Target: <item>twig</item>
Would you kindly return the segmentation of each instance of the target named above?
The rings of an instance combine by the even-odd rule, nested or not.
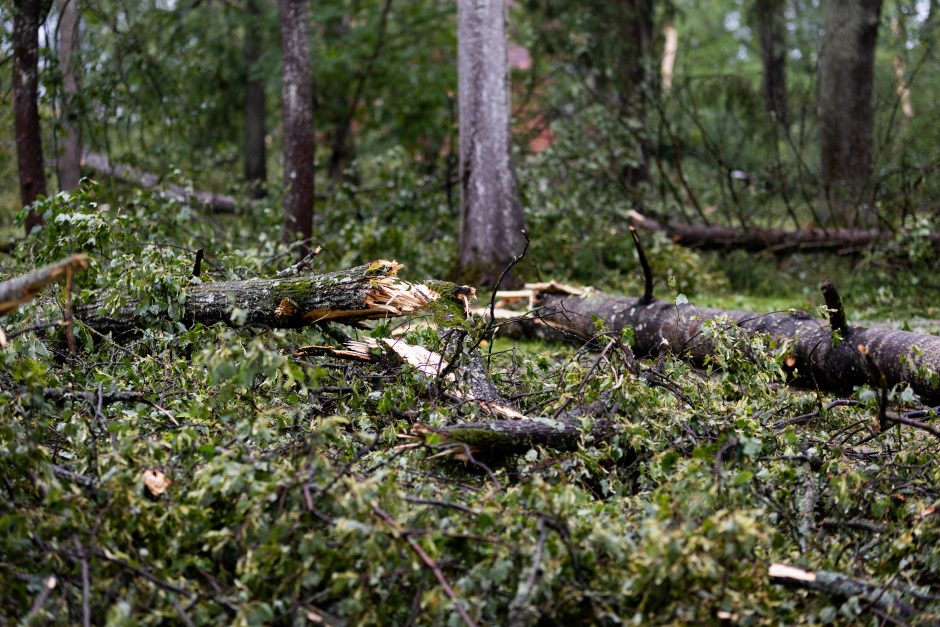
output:
[[[412,549],[432,572],[453,604],[458,613],[468,627],[476,627],[476,623],[467,613],[462,603],[452,588],[438,565],[424,550],[408,531],[403,529],[391,515],[373,502],[372,510],[406,539]]]
[[[66,296],[65,319],[68,346],[70,354],[75,355],[77,351],[74,334],[73,302],[72,295],[72,287],[74,270],[72,266],[67,266],[66,271]]]
[[[816,411],[801,415],[794,418],[776,423],[770,428],[777,430],[793,425],[807,422],[820,415],[821,409]],[[841,400],[837,400],[830,402],[825,408],[825,412],[837,407],[848,406],[854,406],[858,404],[858,400],[846,399]]]
[[[91,627],[90,592],[90,585],[89,568],[86,556],[80,540],[76,535],[74,541],[77,550],[79,554],[79,558],[81,570],[82,590],[82,627]]]
[[[495,312],[495,304],[500,285],[504,279],[515,265],[525,257],[530,244],[530,239],[525,229],[520,230],[526,242],[522,251],[519,255],[513,257],[512,261],[504,268],[493,287],[489,306],[490,312],[489,321],[485,330],[480,336],[476,343],[468,352],[472,352],[476,348],[477,348],[484,338],[490,338],[487,354],[487,371],[489,371],[492,352],[492,337],[495,332],[496,323]]]
[[[653,293],[654,283],[654,279],[652,271],[645,254],[642,244],[635,227],[631,225],[629,231],[635,245],[639,260],[644,276],[644,293],[638,304],[649,304],[655,300]]]
[[[525,624],[524,614],[526,609],[526,604],[534,589],[538,575],[541,571],[541,562],[548,531],[543,518],[540,517],[537,526],[539,532],[539,537],[532,560],[532,566],[528,576],[510,604],[510,624],[514,626]]]
[[[57,585],[58,581],[54,574],[43,579],[42,586],[33,603],[29,612],[22,622],[25,624],[29,624],[32,618],[41,612],[52,591]]]
[[[322,247],[318,245],[317,247],[296,263],[276,273],[277,278],[286,278],[297,275],[304,270],[310,267],[313,260],[321,251]]]

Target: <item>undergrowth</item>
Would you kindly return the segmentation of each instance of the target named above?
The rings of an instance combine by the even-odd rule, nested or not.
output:
[[[634,362],[628,350],[600,353],[595,345],[480,343],[498,390],[529,416],[551,418],[561,411],[600,401],[606,410],[579,419],[587,435],[596,420],[610,420],[610,437],[584,436],[575,451],[538,447],[498,455],[461,449],[439,437],[416,437],[430,428],[489,418],[473,404],[455,402],[416,370],[383,359],[371,364],[292,355],[298,346],[333,343],[344,333],[382,337],[398,332],[395,322],[356,332],[331,328],[288,331],[181,325],[178,310],[192,271],[193,250],[206,248],[205,281],[270,275],[292,261],[280,244],[253,233],[253,246],[238,238],[251,224],[220,226],[185,207],[167,208],[158,197],[138,194],[125,204],[105,203],[90,186],[72,197],[54,197],[41,206],[48,227],[19,242],[5,273],[14,274],[82,249],[93,258],[92,268],[76,277],[75,298],[80,302],[106,289],[114,306],[135,298],[152,324],[135,338],[118,341],[75,323],[79,352],[71,355],[60,326],[13,334],[64,315],[65,286],[47,288],[42,297],[2,320],[10,343],[0,354],[0,618],[37,624],[79,624],[86,602],[95,624],[407,624],[461,624],[458,605],[480,624],[668,623],[813,624],[840,622],[879,623],[885,611],[858,596],[843,598],[775,586],[767,577],[772,562],[840,573],[899,591],[922,612],[913,622],[940,620],[936,591],[940,578],[937,439],[908,428],[878,432],[876,394],[859,389],[852,405],[825,410],[829,396],[788,388],[778,353],[722,324],[708,328],[718,346],[712,365],[701,371],[674,357]],[[403,339],[452,356],[454,344],[443,330],[418,325]],[[657,240],[653,257],[688,256],[673,272],[691,268],[694,256]],[[891,410],[906,411],[916,399],[895,389]],[[170,480],[162,493],[144,485],[147,471]],[[689,275],[660,288],[678,292],[702,277]],[[362,260],[336,249],[323,265]],[[788,427],[779,424],[814,411],[818,414]],[[141,393],[131,400],[113,400],[118,391]]]

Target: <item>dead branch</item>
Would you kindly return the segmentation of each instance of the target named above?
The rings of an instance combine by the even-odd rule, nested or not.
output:
[[[83,254],[75,254],[65,259],[48,265],[28,273],[0,283],[0,316],[10,313],[16,310],[18,306],[35,298],[42,288],[67,276],[74,271],[82,270],[88,267],[89,261],[87,256]]]

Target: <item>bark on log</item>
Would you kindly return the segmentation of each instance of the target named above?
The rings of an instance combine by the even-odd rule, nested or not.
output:
[[[777,228],[761,229],[745,229],[715,225],[705,225],[676,222],[660,222],[631,211],[632,225],[644,230],[664,232],[676,243],[685,247],[706,250],[717,250],[740,249],[751,252],[769,251],[775,254],[787,254],[796,252],[813,253],[821,252],[842,254],[855,253],[870,246],[890,241],[895,237],[894,233],[879,230],[838,228],[789,230]],[[935,247],[940,248],[940,232],[931,232],[927,237]]]
[[[908,385],[928,404],[940,403],[940,387],[936,381],[940,369],[940,337],[888,329],[852,327],[836,341],[828,325],[804,312],[758,314],[751,312],[696,307],[690,304],[675,305],[661,300],[642,305],[639,298],[618,297],[591,290],[581,295],[537,293],[538,322],[587,341],[595,335],[594,316],[602,318],[613,331],[618,332],[628,326],[634,329],[634,351],[639,355],[657,355],[667,348],[674,353],[687,356],[695,363],[702,364],[714,352],[715,346],[702,332],[705,321],[725,320],[755,334],[766,334],[780,346],[786,348],[799,383],[838,393],[850,393],[853,387],[877,382],[883,374],[889,388],[896,385]],[[870,372],[869,358],[880,372]],[[867,347],[868,358],[859,351],[860,345]]]
[[[815,590],[840,598],[861,597],[864,601],[889,613],[906,618],[911,618],[919,614],[918,610],[898,597],[894,592],[890,592],[888,586],[883,586],[855,579],[837,572],[822,570],[814,572],[791,566],[777,563],[771,565],[767,573],[771,581],[778,584]]]
[[[541,417],[529,417],[521,420],[500,420],[465,423],[441,427],[431,427],[426,425],[416,426],[415,432],[425,431],[443,436],[445,443],[450,442],[465,444],[475,452],[494,453],[507,453],[524,451],[537,446],[543,446],[559,450],[578,450],[584,437],[590,437],[601,440],[608,438],[613,433],[611,422],[605,419],[596,420],[588,430],[578,421],[561,417],[557,419]]]
[[[403,266],[394,261],[378,260],[367,265],[328,274],[274,279],[254,279],[241,281],[205,283],[186,290],[181,321],[188,326],[200,323],[208,326],[220,322],[233,325],[267,328],[296,328],[329,321],[347,323],[414,314],[438,305],[462,314],[464,306],[462,301],[451,293],[452,284],[434,281],[429,285],[413,284],[398,278],[397,271]],[[77,317],[89,326],[103,333],[126,334],[146,325],[148,321],[133,300],[114,312],[103,311],[103,300],[78,307]]]
[[[92,152],[85,152],[82,158],[82,168],[93,175],[110,178],[118,182],[150,190],[160,189],[172,200],[181,202],[216,213],[237,213],[240,207],[246,204],[250,206],[257,205],[258,201],[242,203],[233,196],[202,191],[191,190],[179,185],[163,182],[159,175],[134,168],[125,164],[113,163],[107,156]]]
[[[64,277],[68,272],[82,270],[88,266],[88,257],[83,254],[76,254],[58,262],[43,267],[18,277],[0,283],[0,316],[16,311],[19,305],[33,299],[43,287]]]

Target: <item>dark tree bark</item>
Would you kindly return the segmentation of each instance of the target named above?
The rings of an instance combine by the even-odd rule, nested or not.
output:
[[[14,0],[13,67],[14,117],[21,202],[24,206],[30,205],[41,195],[46,195],[46,188],[38,107],[38,33],[43,3],[39,0]],[[42,217],[31,209],[25,221],[25,229],[28,234],[35,226],[42,224]]]
[[[883,374],[888,387],[907,384],[926,402],[933,404],[940,402],[940,386],[935,378],[940,371],[940,337],[887,329],[852,327],[836,341],[828,325],[804,312],[758,314],[751,312],[705,308],[686,304],[677,306],[660,300],[645,304],[640,299],[612,296],[597,291],[584,295],[571,295],[544,293],[538,295],[539,321],[582,339],[590,339],[596,334],[595,317],[602,318],[615,333],[628,326],[635,330],[633,350],[639,355],[656,355],[667,350],[701,364],[714,353],[714,343],[701,332],[706,321],[723,319],[751,333],[767,334],[781,346],[786,346],[799,383],[841,393],[850,392],[853,387],[873,383],[877,386]],[[871,363],[878,369],[877,373],[872,372]],[[867,351],[860,351],[859,346],[867,346]]]
[[[57,166],[59,190],[70,191],[77,187],[81,177],[82,142],[77,101],[79,93],[79,65],[78,56],[80,48],[80,23],[79,0],[57,0],[58,16],[58,49],[59,67],[63,77],[61,104],[62,149]]]
[[[621,114],[625,118],[641,118],[649,103],[650,92],[653,30],[653,7],[652,0],[618,0],[615,6],[619,14],[612,17],[619,28],[614,31],[620,46],[617,62],[618,88]],[[640,148],[640,163],[636,165],[625,165],[622,174],[626,187],[631,190],[637,185],[649,180],[649,172],[647,160],[650,151],[645,139],[642,135],[637,138]]]
[[[786,35],[785,0],[755,0],[754,11],[754,20],[760,47],[762,63],[762,87],[765,109],[777,121],[786,127],[788,121],[786,79]]]
[[[237,213],[240,207],[239,200],[230,195],[194,190],[173,183],[163,183],[160,176],[154,173],[139,170],[124,164],[112,163],[108,157],[99,153],[85,152],[80,165],[87,172],[95,176],[107,177],[119,182],[149,190],[160,189],[168,198],[217,213]]]
[[[342,271],[311,276],[205,283],[188,288],[181,320],[185,325],[222,323],[238,326],[266,328],[297,328],[327,322],[355,323],[359,321],[415,314],[430,308],[435,303],[451,302],[448,310],[462,311],[463,303],[455,297],[452,284],[434,281],[433,286],[412,284],[395,276],[401,265],[394,262],[378,260],[370,264]],[[102,300],[81,306],[76,310],[76,317],[101,332],[120,336],[134,332],[149,323],[139,310],[138,303],[131,301],[115,312],[104,311]]]
[[[819,67],[818,103],[820,131],[820,213],[831,224],[856,225],[872,225],[877,217],[872,209],[866,207],[866,192],[870,181],[873,137],[873,110],[874,58],[882,0],[825,0],[825,34],[822,42]]]
[[[309,252],[313,221],[314,185],[313,87],[309,37],[309,0],[278,0],[283,61],[282,95],[284,172],[284,214],[283,239],[286,243],[303,242],[298,249],[301,258]]]
[[[507,63],[506,0],[467,0],[458,2],[459,139],[460,145],[461,215],[457,274],[464,282],[492,286],[516,254],[522,252],[524,220],[511,154],[510,101]]]
[[[244,57],[247,75],[245,85],[245,154],[244,173],[253,197],[258,198],[265,196],[265,185],[267,178],[267,158],[265,141],[267,128],[266,103],[264,83],[257,75],[257,66],[262,54],[261,20],[262,12],[258,0],[247,0],[247,17],[244,44]]]
[[[633,211],[632,224],[641,229],[663,231],[677,244],[690,248],[709,250],[743,249],[752,252],[768,251],[781,255],[797,252],[817,253],[857,254],[867,248],[891,241],[897,236],[891,232],[872,229],[858,229],[838,228],[790,230],[778,228],[755,228],[747,229],[717,225],[692,224],[674,221],[655,221]],[[935,247],[940,248],[940,232],[931,232],[926,237]]]

